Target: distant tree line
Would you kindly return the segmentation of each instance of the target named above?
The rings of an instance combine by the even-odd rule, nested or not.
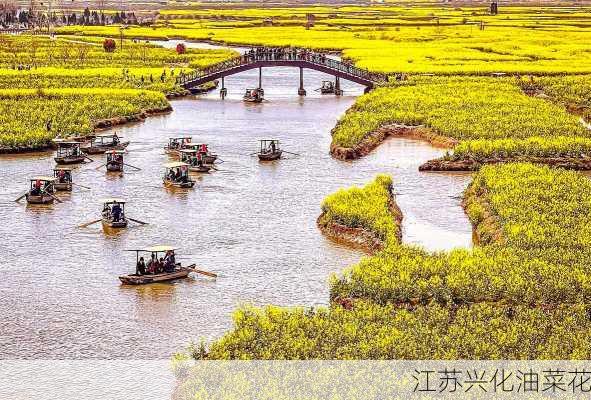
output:
[[[91,26],[95,25],[124,24],[139,24],[134,12],[117,12],[110,14],[106,14],[102,11],[92,10],[86,7],[82,13],[75,13],[67,14],[64,12],[52,12],[50,18],[51,25],[86,25]],[[0,27],[4,29],[21,27],[22,28],[32,28],[40,26],[47,26],[48,22],[48,16],[46,11],[25,9],[19,8],[14,2],[8,1],[0,2]]]

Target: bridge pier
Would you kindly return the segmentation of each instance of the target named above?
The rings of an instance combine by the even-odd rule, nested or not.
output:
[[[298,93],[299,96],[306,96],[306,90],[304,89],[303,76],[303,67],[300,67],[299,69],[300,77]]]
[[[225,99],[225,98],[227,95],[227,89],[225,87],[224,78],[222,75],[221,79],[222,85],[220,92],[220,95],[221,99]]]
[[[262,67],[259,67],[259,76],[258,89],[262,89]]]
[[[340,77],[336,76],[335,77],[335,94],[336,96],[340,96],[344,93],[343,92],[340,87]]]

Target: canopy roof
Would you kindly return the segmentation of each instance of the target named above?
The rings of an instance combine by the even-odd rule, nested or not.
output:
[[[107,149],[106,154],[123,154],[128,153],[124,150],[108,150]]]
[[[188,139],[192,139],[192,136],[180,136],[178,137],[170,137],[169,140],[173,140]]]
[[[198,151],[195,149],[185,148],[187,149],[181,149],[180,152],[187,153],[195,153]]]
[[[258,141],[262,142],[279,142],[279,140],[275,139],[262,139]]]
[[[118,203],[125,204],[126,202],[125,200],[118,198],[106,198],[100,201],[103,203]]]
[[[58,170],[68,171],[72,171],[72,168],[67,166],[55,166],[54,169],[54,171],[60,171]]]
[[[36,180],[43,181],[47,181],[52,182],[56,180],[56,178],[55,177],[43,176],[38,176],[30,178],[30,181],[38,181]]]
[[[114,136],[121,137],[115,133],[104,133],[96,135],[96,137],[106,137],[104,138],[111,137],[116,137]]]
[[[164,252],[178,250],[178,249],[179,248],[168,245],[157,245],[153,246],[140,249],[131,249],[126,251],[134,251],[141,252],[139,251],[146,252]]]
[[[170,163],[164,164],[164,167],[169,168],[176,168],[185,166],[189,166],[189,164],[182,162],[172,162]]]

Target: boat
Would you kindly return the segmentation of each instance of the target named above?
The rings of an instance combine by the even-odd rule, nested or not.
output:
[[[190,273],[195,271],[195,265],[184,267],[175,261],[175,252],[177,248],[166,245],[159,245],[146,248],[129,250],[130,251],[136,252],[136,270],[134,274],[119,276],[121,283],[127,285],[140,285],[161,282],[166,282],[186,278]],[[153,262],[158,260],[165,254],[169,267],[168,271],[163,270],[165,267]],[[140,256],[141,253],[150,253],[150,261],[146,264]],[[146,271],[141,271],[143,269]]]
[[[178,154],[178,151],[192,145],[192,136],[182,136],[180,137],[170,137],[168,144],[164,147],[164,151],[168,154],[173,155]]]
[[[106,156],[106,167],[107,171],[112,172],[123,172],[124,162],[123,157],[126,152],[123,150],[109,150],[105,152]]]
[[[115,133],[111,134],[102,134],[98,135],[90,142],[89,146],[83,148],[84,152],[88,154],[100,154],[104,153],[109,150],[123,150],[129,145],[130,141],[121,142],[121,138]]]
[[[70,167],[60,166],[56,166],[53,171],[54,177],[56,180],[53,185],[56,191],[65,191],[72,192],[72,176],[71,171],[72,171]]]
[[[174,162],[170,163],[164,164],[165,170],[165,174],[163,178],[163,182],[166,187],[175,188],[190,188],[194,187],[195,183],[189,176],[189,164],[182,162]]]
[[[30,190],[26,193],[25,197],[28,204],[49,204],[54,202],[55,198],[52,193],[54,193],[55,189],[54,184],[56,180],[54,177],[42,176],[30,178]]]
[[[125,215],[125,200],[120,199],[116,198],[109,198],[103,200],[102,223],[103,227],[108,228],[115,229],[119,229],[126,228],[128,224],[127,219]]]
[[[57,146],[56,156],[54,159],[57,164],[61,165],[72,164],[84,163],[87,157],[81,149],[81,143],[74,141],[60,141],[55,142]]]
[[[283,151],[280,149],[278,140],[273,140],[265,139],[260,141],[260,149],[257,155],[260,161],[271,161],[276,160],[281,158]]]
[[[321,86],[320,89],[321,94],[334,94],[335,92],[335,86],[333,82],[331,81],[323,81]]]
[[[218,157],[217,155],[210,152],[207,144],[194,144],[192,143],[184,147],[186,149],[191,149],[201,154],[202,159],[204,163],[210,165],[214,164]]]
[[[210,171],[212,167],[204,162],[201,153],[194,149],[180,149],[180,161],[188,164],[189,171],[202,173],[206,173]]]
[[[260,89],[246,89],[245,93],[243,97],[243,101],[253,103],[261,103],[264,99],[264,92]]]

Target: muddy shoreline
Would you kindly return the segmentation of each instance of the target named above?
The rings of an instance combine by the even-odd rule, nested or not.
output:
[[[591,170],[591,157],[580,157],[576,158],[562,157],[532,157],[522,156],[524,157],[500,158],[493,158],[481,160],[474,160],[470,159],[462,160],[451,160],[435,159],[426,162],[419,167],[419,171],[475,171],[479,169],[484,165],[492,165],[497,164],[526,162],[536,164],[547,165],[553,167],[571,170],[586,171]]]
[[[458,142],[457,140],[437,134],[429,128],[422,126],[411,126],[400,124],[390,124],[379,128],[365,137],[361,142],[352,147],[342,147],[332,143],[330,149],[330,153],[334,158],[342,160],[354,160],[367,155],[383,142],[388,137],[394,137],[423,140],[428,142],[435,147],[446,148],[453,148]]]

